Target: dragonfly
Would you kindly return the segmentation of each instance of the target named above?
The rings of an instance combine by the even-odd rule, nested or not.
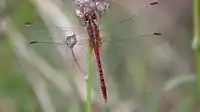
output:
[[[100,15],[101,15],[109,9],[110,5],[105,2],[102,0],[91,0],[89,1],[84,3],[80,3],[78,4],[76,9],[76,13],[78,17],[79,18],[84,21],[84,26],[85,26],[89,37],[89,41],[90,47],[94,52],[95,58],[96,56],[96,61],[99,74],[100,82],[100,86],[104,100],[107,102],[107,92],[105,80],[103,71],[101,62],[100,53],[100,49],[102,45],[102,40],[99,27],[98,27]],[[152,3],[150,4],[152,5],[156,3],[156,2]],[[91,1],[94,5],[91,6]]]
[[[102,45],[102,43],[118,43],[129,42],[131,39],[110,40],[105,40],[101,37],[100,32],[101,34],[101,30],[98,25],[99,21],[98,22],[99,16],[99,14],[95,11],[99,9],[91,8],[86,7],[87,8],[83,10],[86,11],[84,12],[79,11],[77,14],[80,19],[84,21],[84,25],[86,32],[85,34],[82,33],[80,34],[77,32],[71,35],[65,35],[64,37],[64,41],[62,42],[56,42],[42,41],[38,41],[36,40],[30,41],[30,44],[43,43],[49,43],[54,44],[65,45],[69,48],[71,49],[71,53],[76,64],[80,71],[84,73],[85,74],[84,70],[83,70],[78,62],[74,52],[73,50],[74,46],[82,44],[88,43],[94,52],[94,54],[96,58],[97,66],[100,79],[100,86],[105,103],[106,101],[107,103],[108,95],[107,97],[107,92],[105,80],[101,63],[100,52],[100,48]],[[158,36],[162,35],[162,33],[156,32],[152,32],[154,33],[140,35],[136,37],[141,37]],[[85,40],[78,40],[78,36],[87,35],[89,38]],[[128,22],[130,22],[132,18],[132,16],[122,21],[120,21],[120,24]],[[29,27],[29,25],[32,26],[32,22],[28,22],[24,25]],[[59,31],[60,29],[63,31],[67,30],[69,28],[59,28],[58,26]],[[150,6],[158,4],[156,3],[158,2],[154,2],[150,3]],[[86,12],[90,12],[88,13],[84,13]],[[84,9],[85,7],[85,6],[83,7]]]
[[[80,18],[84,23],[84,27],[85,25],[89,38],[89,43],[91,50],[93,50],[96,58],[97,66],[99,74],[100,82],[100,86],[105,103],[106,101],[107,103],[107,91],[106,86],[105,79],[102,67],[100,56],[100,48],[102,43],[101,38],[100,31],[97,24],[98,21],[97,20],[99,16],[97,15],[99,14],[95,12],[97,11],[86,4],[79,4],[77,7],[77,11],[75,12],[79,12],[77,14],[78,18]]]

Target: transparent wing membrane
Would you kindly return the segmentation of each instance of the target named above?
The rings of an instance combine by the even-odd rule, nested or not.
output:
[[[120,24],[127,23],[132,23],[136,22],[135,19],[137,17],[138,17],[146,11],[148,11],[149,7],[150,9],[154,8],[154,6],[158,5],[159,2],[158,1],[155,1],[148,3],[147,6],[146,6],[137,12],[135,13],[137,14],[133,14],[126,18],[127,19],[122,20],[119,22]]]
[[[85,74],[84,70],[82,69],[77,60],[75,53],[73,49],[75,46],[88,47],[89,41],[89,39],[85,26],[79,26],[61,27],[59,26],[49,29],[46,28],[45,24],[39,23],[37,23],[33,21],[26,21],[28,22],[24,23],[23,30],[27,35],[29,38],[29,44],[44,44],[53,45],[53,44],[61,46],[68,47],[70,50],[73,57],[74,61],[81,72]],[[114,29],[110,29],[108,30],[106,29],[110,27],[99,27],[102,39],[102,47],[106,44],[117,46],[119,45],[123,48],[123,45],[133,44],[134,40],[138,38],[153,38],[157,36],[159,36],[158,37],[163,35],[163,33],[157,32],[143,32],[139,34],[133,36],[130,34],[130,36],[122,36],[119,38],[115,38],[115,36],[111,35],[106,35],[108,34],[103,32],[109,32],[109,30],[113,30],[114,31],[116,29],[122,31],[126,28],[128,28],[128,29],[125,33],[125,35],[129,35],[127,33],[129,29],[131,33],[131,29],[127,25],[127,23],[132,25],[129,26],[135,26],[132,24],[137,22],[135,18],[139,16],[149,9],[150,8],[155,8],[153,7],[159,4],[157,1],[153,1],[146,4],[148,5],[146,6],[134,14],[127,16],[129,17],[124,17],[118,21],[114,24],[112,24]],[[102,12],[98,17],[99,20],[109,19],[110,16],[104,16],[104,13],[108,10],[104,10],[102,6],[106,5],[104,4],[99,3],[95,5],[96,9],[94,10],[101,10],[98,12]],[[58,38],[60,36],[62,41],[54,41],[50,38],[54,37],[50,33],[57,34]],[[110,11],[108,11],[107,15],[113,13],[115,10],[110,7]],[[71,33],[71,35],[64,33],[71,30],[72,28],[74,32]],[[94,0],[95,3],[100,2],[99,0]],[[80,38],[84,36],[85,38]],[[123,25],[126,23],[126,26]],[[101,21],[99,24],[101,25]],[[98,6],[96,5],[101,4]],[[80,17],[79,20],[81,20]]]
[[[45,42],[50,44],[53,43],[57,44],[59,43],[61,45],[65,45],[69,46],[68,45],[67,43],[71,41],[68,40],[69,38],[74,36],[75,37],[70,39],[76,39],[77,45],[83,44],[87,44],[89,40],[89,38],[87,39],[79,39],[80,36],[84,36],[88,37],[88,34],[86,32],[82,31],[78,32],[73,32],[73,34],[72,35],[63,35],[63,42],[49,42],[48,38],[53,36],[46,36],[42,37],[42,39],[39,39],[43,41],[41,42],[45,43]],[[113,39],[109,39],[111,40],[104,38],[102,35],[102,40],[103,44],[117,44],[122,43],[122,44],[127,42],[131,42],[136,38],[145,38],[158,36],[162,36],[163,34],[159,32],[154,32],[150,33],[144,34],[134,36],[129,38]],[[62,29],[60,29],[60,31],[55,28],[56,30],[53,30],[59,34],[61,32],[63,32],[65,34],[65,32],[67,29],[68,28]],[[38,32],[34,31],[33,32],[37,33],[38,34],[44,32],[40,30]],[[34,40],[34,41],[30,41],[32,42],[36,42],[35,41],[34,39],[34,37],[32,40]],[[33,31],[28,31],[28,32],[32,32]],[[84,32],[85,33],[80,33],[80,32]],[[84,30],[86,29],[81,29]],[[31,27],[33,27],[32,25]],[[102,32],[103,34],[103,31]],[[38,41],[37,42],[38,44]]]
[[[117,17],[121,17],[122,12],[117,12],[121,9],[114,10],[111,6],[111,11],[105,14],[106,11],[102,6],[99,0],[94,0],[95,3],[100,3],[94,5],[94,9],[100,12],[96,23],[96,19],[94,19],[95,22],[91,26],[91,30],[86,26],[89,24],[87,20],[82,21],[83,15],[76,15],[82,23],[87,23],[87,25],[79,24],[81,26],[75,26],[65,27],[57,26],[53,28],[45,30],[48,35],[42,35],[44,32],[45,25],[43,24],[32,22],[28,22],[24,24],[24,31],[28,34],[32,34],[36,33],[35,37],[31,36],[29,43],[30,44],[50,45],[56,44],[54,45],[65,47],[69,49],[68,51],[73,58],[73,62],[75,63],[77,68],[84,74],[85,74],[84,66],[80,66],[77,56],[81,52],[75,49],[78,47],[81,49],[84,47],[83,49],[88,49],[88,44],[90,44],[93,42],[89,42],[89,36],[87,32],[87,29],[91,37],[97,34],[99,32],[96,30],[100,30],[100,34],[102,39],[102,47],[99,48],[91,46],[93,49],[94,56],[96,60],[97,66],[96,66],[100,76],[100,79],[103,79],[103,72],[105,68],[101,66],[101,60],[103,60],[101,56],[101,51],[106,50],[111,54],[108,58],[112,57],[113,58],[121,56],[125,59],[125,56],[130,56],[139,52],[142,52],[142,48],[137,48],[141,46],[137,39],[141,39],[150,38],[149,40],[152,38],[160,37],[167,34],[164,32],[157,32],[153,31],[143,32],[137,32],[137,28],[141,26],[134,23],[137,23],[138,16],[140,16],[143,14],[148,13],[148,10],[159,4],[157,1],[147,3],[145,7],[138,11],[134,14],[128,16],[124,16],[123,19]],[[49,39],[48,37],[54,37],[56,33],[60,40]],[[106,88],[105,84],[103,84],[104,80],[100,80],[102,88],[106,91]],[[106,102],[107,100],[106,92],[103,95]],[[68,31],[75,31],[70,34],[66,33]],[[112,18],[112,13],[115,13]],[[95,24],[99,27],[97,29]],[[41,33],[42,36],[38,38]],[[99,20],[103,21],[99,23]],[[86,55],[85,53],[80,55]],[[79,2],[78,4],[83,3]],[[100,25],[102,25],[101,27],[100,29]],[[81,38],[84,36],[85,38]],[[93,41],[95,42],[95,38]],[[138,49],[138,51],[134,51]],[[105,47],[102,49],[100,48]]]

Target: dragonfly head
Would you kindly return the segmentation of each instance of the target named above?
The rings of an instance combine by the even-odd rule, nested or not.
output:
[[[79,19],[80,20],[84,20],[82,21],[86,22],[90,19],[91,19],[96,22],[98,23],[99,21],[100,15],[104,13],[110,9],[110,5],[104,1],[102,0],[76,0],[75,5],[76,3],[76,14]]]
[[[104,13],[110,9],[110,4],[109,4],[103,0],[73,0],[76,6],[78,7],[82,6],[86,6],[93,9],[94,10],[95,10],[100,13],[103,14]]]
[[[79,20],[83,21],[85,26],[86,25],[87,25],[89,21],[89,20],[96,21],[94,22],[98,23],[99,17],[99,12],[98,14],[97,10],[95,10],[92,8],[87,6],[81,5],[76,9],[77,18],[78,16]]]
[[[83,19],[85,14],[88,12],[90,12],[92,9],[89,4],[90,3],[86,1],[82,2],[84,1],[76,3],[76,14],[79,18]]]

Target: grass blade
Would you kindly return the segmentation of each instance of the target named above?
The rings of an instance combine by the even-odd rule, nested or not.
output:
[[[91,112],[91,82],[90,78],[91,70],[91,59],[92,53],[92,49],[89,45],[89,50],[87,54],[87,64],[86,62],[87,66],[86,70],[87,68],[86,74],[87,72],[86,77],[86,97],[87,99],[86,110],[87,108],[86,112]]]
[[[198,93],[200,93],[200,51],[199,53],[200,47],[200,27],[199,29],[200,25],[200,13],[199,2],[200,4],[199,0],[193,0],[193,26],[194,36],[193,43],[193,47],[195,51],[194,50],[195,54],[196,64],[196,69],[197,85]]]

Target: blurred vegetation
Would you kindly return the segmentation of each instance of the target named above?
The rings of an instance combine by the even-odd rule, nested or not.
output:
[[[197,87],[195,81],[199,82],[199,78],[196,79],[195,75],[199,76],[198,67],[196,75],[194,63],[197,62],[198,66],[199,54],[198,50],[196,50],[196,61],[194,61],[194,56],[191,45],[192,43],[192,21],[191,17],[192,13],[192,1],[188,0],[161,0],[155,10],[145,12],[140,15],[135,17],[133,22],[123,24],[119,24],[119,21],[124,20],[132,14],[132,7],[137,5],[146,4],[147,0],[143,0],[138,2],[115,0],[107,0],[111,5],[111,10],[104,15],[102,17],[100,26],[102,30],[104,39],[112,40],[121,39],[131,39],[131,41],[113,44],[103,44],[101,52],[102,61],[108,88],[108,102],[104,104],[99,87],[99,82],[95,60],[92,61],[91,80],[92,92],[92,112],[182,112],[199,112],[199,96]],[[58,50],[55,45],[44,45],[40,44],[31,46],[27,42],[31,40],[53,41],[51,37],[51,31],[44,23],[49,20],[45,20],[41,16],[37,8],[33,3],[34,0],[0,0],[0,23],[7,18],[11,18],[11,23],[14,27],[16,31],[20,32],[26,41],[27,49],[36,53],[52,67],[52,70],[46,69],[46,71],[55,71],[55,76],[51,75],[47,76],[38,68],[45,69],[40,62],[37,66],[18,54],[13,41],[9,38],[9,34],[0,29],[0,112],[44,112],[44,106],[42,102],[42,98],[38,96],[40,89],[35,89],[43,81],[43,85],[50,97],[43,97],[47,100],[51,99],[47,104],[51,101],[53,106],[48,108],[55,108],[56,112],[86,112],[86,102],[82,96],[84,96],[84,89],[79,87],[84,87],[80,80],[84,81],[71,61],[66,61]],[[73,5],[71,0],[62,0],[58,1],[53,1],[73,23],[78,23]],[[151,33],[158,30],[162,32],[164,36],[158,37],[136,37],[138,35]],[[34,29],[28,29],[23,26],[27,22],[31,22],[38,23]],[[58,80],[63,83],[66,79],[69,85],[62,85],[55,86],[56,82],[59,78],[63,80]],[[199,32],[194,26],[195,36],[199,37]],[[63,94],[65,90],[58,87],[68,88],[67,94]],[[194,8],[194,14],[199,12],[199,8]],[[37,30],[41,33],[34,33],[33,30]],[[37,62],[30,52],[33,61]],[[197,26],[199,29],[199,23],[195,23]],[[63,77],[57,76],[61,73]],[[50,79],[55,79],[55,83]],[[80,55],[86,55],[85,52]],[[72,88],[71,92],[69,88]]]

